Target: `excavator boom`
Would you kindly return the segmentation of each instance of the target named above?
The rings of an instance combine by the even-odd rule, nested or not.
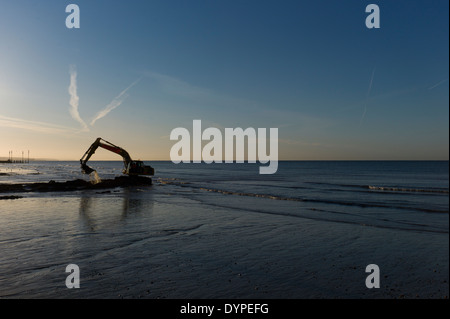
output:
[[[146,166],[140,161],[133,161],[130,156],[128,152],[122,148],[111,143],[101,138],[97,138],[93,144],[88,149],[80,160],[81,167],[84,174],[90,174],[95,171],[86,164],[91,157],[99,147],[101,147],[122,156],[124,164],[124,168],[123,173],[127,175],[154,175],[154,169],[150,166]]]

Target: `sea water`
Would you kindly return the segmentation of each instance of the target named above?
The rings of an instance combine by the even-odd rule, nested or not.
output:
[[[294,298],[417,297],[442,298],[448,295],[448,284],[449,182],[447,161],[301,161],[297,162],[280,162],[277,175],[259,175],[257,164],[174,164],[170,162],[148,162],[156,171],[152,187],[137,187],[53,193],[0,194],[23,196],[14,200],[0,199],[0,297],[127,298]],[[90,176],[82,175],[78,162],[33,162],[28,164],[0,164],[0,184],[30,183],[79,179],[89,180]],[[91,162],[102,180],[121,175],[122,162]],[[365,266],[377,263],[382,272],[381,289],[369,290],[365,285]],[[81,289],[68,289],[65,285],[65,266],[76,263],[81,269]]]

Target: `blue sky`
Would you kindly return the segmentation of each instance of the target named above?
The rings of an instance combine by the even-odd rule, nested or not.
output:
[[[357,0],[335,1],[167,1],[63,1],[59,0],[39,1],[3,1],[0,6],[0,157],[8,157],[8,150],[29,150],[34,157],[78,160],[96,137],[102,137],[127,149],[133,156],[148,160],[169,159],[170,148],[176,142],[168,140],[171,130],[177,127],[192,129],[193,119],[201,119],[204,127],[274,127],[279,128],[279,159],[448,159],[449,147],[449,36],[448,1],[365,1]],[[381,29],[369,29],[365,27],[366,5],[376,3],[381,9]],[[65,8],[70,2],[80,6],[81,29],[67,29]],[[69,87],[75,71],[79,115],[85,126],[71,116]],[[119,159],[105,151],[96,153],[96,159]],[[90,125],[98,112],[112,107],[111,111]]]

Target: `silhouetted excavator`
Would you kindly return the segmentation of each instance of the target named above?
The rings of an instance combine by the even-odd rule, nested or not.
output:
[[[111,143],[101,138],[97,138],[93,144],[89,148],[80,160],[81,167],[83,174],[90,174],[95,171],[95,170],[90,167],[86,164],[90,157],[94,154],[98,147],[101,147],[105,149],[118,154],[123,157],[124,166],[123,173],[130,176],[141,175],[154,175],[154,168],[146,165],[140,160],[136,161],[132,160],[130,156],[127,151],[122,148]]]

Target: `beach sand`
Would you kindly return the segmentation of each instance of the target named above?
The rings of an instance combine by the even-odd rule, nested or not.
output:
[[[89,190],[85,191],[41,194],[32,193],[22,198],[1,200],[0,247],[0,298],[7,298],[229,298],[300,299],[313,298],[449,298],[448,233],[411,231],[376,227],[355,223],[340,223],[317,219],[266,213],[255,206],[290,210],[303,209],[294,203],[267,199],[242,197],[233,202],[226,195],[198,190],[199,196],[183,197],[182,191],[172,192],[171,186],[157,183],[149,188],[117,188],[106,191]],[[68,264],[77,264],[80,269],[80,289],[68,289],[64,283],[68,275],[65,271]],[[368,275],[365,270],[370,263],[380,267],[380,288],[367,289],[365,282]]]

